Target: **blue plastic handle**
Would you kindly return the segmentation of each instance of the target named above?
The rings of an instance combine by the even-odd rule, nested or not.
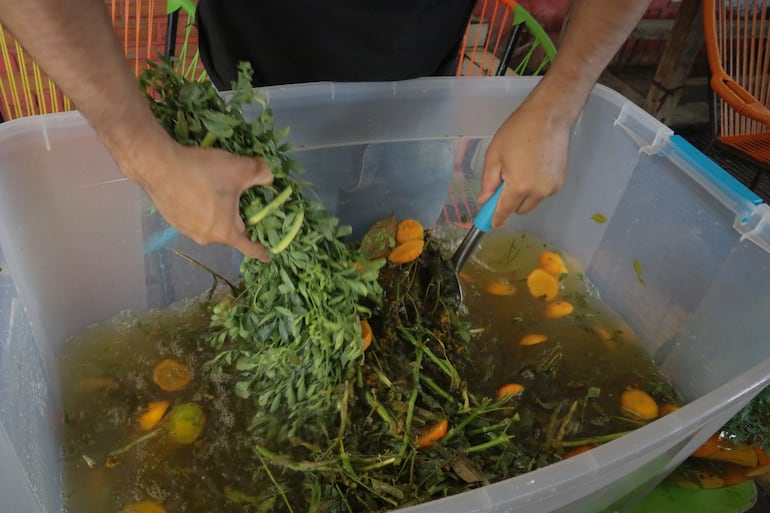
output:
[[[479,230],[483,232],[488,232],[491,228],[492,218],[498,202],[501,193],[503,188],[503,182],[501,182],[494,194],[484,203],[474,220],[474,226]]]

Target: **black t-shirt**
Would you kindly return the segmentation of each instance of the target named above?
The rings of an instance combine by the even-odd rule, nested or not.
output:
[[[201,58],[211,79],[220,90],[230,89],[240,61],[249,61],[254,69],[254,86],[260,86],[321,81],[365,81],[400,80],[424,76],[451,75],[455,73],[461,43],[475,0],[200,0],[197,9],[197,18]]]

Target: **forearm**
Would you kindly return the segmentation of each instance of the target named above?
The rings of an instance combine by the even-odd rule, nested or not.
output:
[[[599,76],[641,18],[650,0],[574,0],[571,18],[556,58],[548,72],[523,102],[498,129],[486,152],[479,202],[486,202],[503,180],[504,186],[493,217],[493,226],[500,226],[510,214],[525,214],[533,210],[540,202],[560,189],[566,179],[570,127],[578,116]]]
[[[569,22],[556,57],[549,71],[533,92],[533,101],[542,101],[543,105],[558,103],[559,113],[570,122],[576,118],[601,73],[627,38],[641,18],[651,0],[574,0]]]
[[[119,46],[108,18],[103,0],[0,0],[0,19],[40,65],[73,101],[93,126],[116,160],[122,172],[142,185],[161,213],[170,224],[200,244],[223,243],[231,245],[250,257],[268,261],[266,248],[248,238],[239,210],[239,198],[246,188],[271,183],[273,176],[264,160],[240,157],[221,150],[182,146],[175,143],[155,119]]]
[[[139,153],[151,147],[158,147],[171,141],[155,121],[119,46],[108,17],[103,0],[0,0],[0,20],[72,101],[89,121],[119,163],[131,160]],[[121,166],[124,172],[139,169],[135,166]]]

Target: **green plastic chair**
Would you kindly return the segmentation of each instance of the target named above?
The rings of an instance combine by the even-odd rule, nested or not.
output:
[[[489,23],[486,36],[482,37],[481,24],[469,23],[462,45],[463,52],[458,64],[457,75],[472,75],[503,76],[510,70],[517,75],[540,75],[556,57],[556,47],[539,22],[523,7],[514,0],[482,0],[480,21]],[[510,21],[512,29],[503,43],[504,29]],[[475,24],[477,29],[474,35],[473,28]]]

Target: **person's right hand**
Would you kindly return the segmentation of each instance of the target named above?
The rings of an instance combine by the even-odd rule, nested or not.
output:
[[[274,178],[264,159],[241,157],[222,150],[182,146],[168,139],[166,141],[153,143],[154,150],[135,152],[131,156],[117,159],[122,171],[141,185],[153,201],[161,214],[170,225],[199,244],[220,243],[232,246],[247,256],[268,262],[268,253],[265,247],[249,238],[245,233],[245,225],[239,213],[239,199],[243,191],[253,186],[270,184]]]

